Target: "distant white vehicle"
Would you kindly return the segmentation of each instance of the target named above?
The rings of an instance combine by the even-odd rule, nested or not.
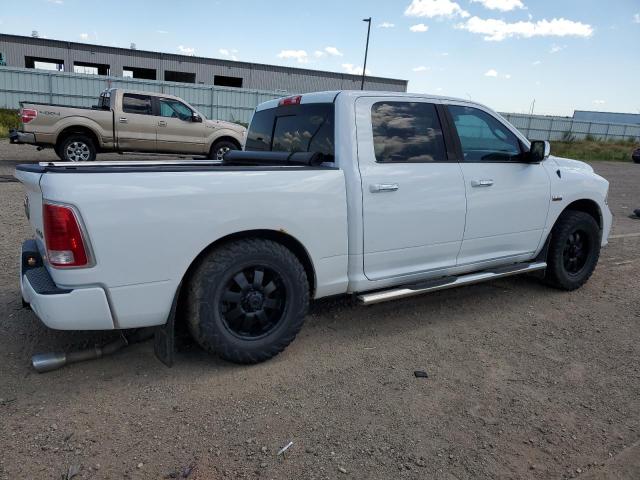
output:
[[[347,91],[314,93],[266,102],[256,108],[248,133],[245,152],[229,152],[221,165],[210,162],[137,163],[133,162],[19,165],[15,176],[26,186],[26,210],[36,237],[23,245],[21,283],[22,296],[48,327],[59,329],[121,329],[164,325],[165,333],[173,331],[173,304],[201,346],[230,361],[244,363],[262,362],[283,350],[299,332],[310,299],[352,293],[368,304],[521,273],[538,272],[548,284],[568,291],[579,287],[591,276],[610,231],[612,219],[607,203],[608,183],[584,163],[549,156],[549,142],[530,142],[495,112],[479,104],[463,100],[411,94]]]

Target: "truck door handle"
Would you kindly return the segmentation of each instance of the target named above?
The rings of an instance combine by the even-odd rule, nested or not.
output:
[[[125,117],[120,117],[119,120],[120,123],[128,123],[128,119]]]
[[[399,185],[396,183],[392,183],[388,184],[371,184],[370,187],[370,192],[372,193],[389,192],[397,191],[399,189]]]
[[[491,179],[482,179],[480,180],[472,180],[471,182],[471,186],[474,187],[489,187],[493,185],[494,183],[495,182]]]
[[[167,122],[165,121],[159,121],[158,124],[158,126],[164,127],[167,126]]]

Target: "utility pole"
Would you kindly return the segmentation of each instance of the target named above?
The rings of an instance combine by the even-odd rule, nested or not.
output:
[[[363,21],[368,23],[367,37],[366,44],[364,62],[361,85],[361,90],[364,90],[364,86],[366,71],[367,58],[368,54],[368,50],[370,34],[371,22],[372,18],[370,16],[369,18],[363,19]]]

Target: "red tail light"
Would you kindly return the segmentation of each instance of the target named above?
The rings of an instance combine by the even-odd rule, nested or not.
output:
[[[20,112],[20,117],[23,124],[26,124],[30,122],[36,118],[38,114],[37,110],[33,109],[21,109]]]
[[[89,265],[89,257],[87,251],[86,246],[78,220],[74,211],[71,207],[58,205],[46,204],[43,205],[43,217],[45,241],[47,250],[47,257],[51,266],[66,267],[80,267]]]
[[[296,95],[298,96],[293,96],[284,98],[280,100],[278,104],[279,106],[290,105],[297,105],[301,103],[302,96],[300,95]]]

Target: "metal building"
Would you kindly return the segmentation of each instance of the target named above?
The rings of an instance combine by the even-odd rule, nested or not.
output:
[[[63,72],[84,73],[153,80],[212,85],[241,88],[300,93],[325,90],[360,89],[361,77],[349,74],[235,61],[113,47],[24,36],[0,34],[0,56],[8,67],[31,68],[44,68]],[[408,82],[404,80],[376,77],[366,77],[365,89],[406,92]]]
[[[640,125],[640,114],[608,112],[586,111],[576,110],[574,112],[573,119],[583,121],[604,123]]]

